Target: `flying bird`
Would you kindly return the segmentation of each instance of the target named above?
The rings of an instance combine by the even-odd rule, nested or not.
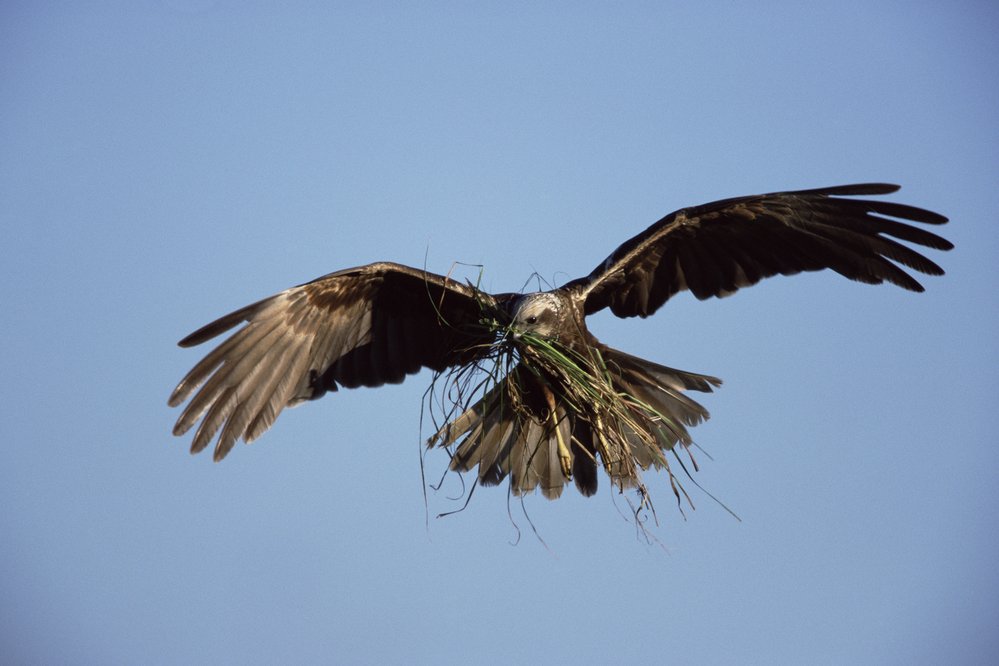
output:
[[[722,383],[717,378],[664,366],[603,345],[586,328],[586,317],[607,308],[617,317],[648,317],[679,292],[689,291],[698,299],[725,296],[770,276],[830,269],[854,281],[872,284],[887,282],[917,293],[924,289],[905,269],[929,275],[943,275],[940,266],[900,241],[937,250],[951,250],[952,243],[910,222],[939,226],[948,220],[937,213],[898,203],[850,197],[890,194],[900,188],[889,184],[860,184],[732,198],[672,212],[617,248],[589,274],[546,292],[492,294],[445,276],[385,261],[334,272],[241,308],[182,338],[180,347],[196,346],[246,323],[196,364],[168,398],[171,407],[188,401],[172,432],[179,437],[197,425],[190,452],[197,453],[215,441],[214,458],[221,461],[239,439],[248,443],[265,433],[283,409],[340,389],[396,383],[426,367],[435,372],[455,404],[427,443],[448,450],[451,470],[475,473],[477,482],[493,486],[508,478],[515,495],[540,490],[547,498],[556,499],[570,480],[584,496],[596,493],[600,466],[616,488],[645,490],[640,473],[651,468],[666,470],[677,498],[681,497],[669,462],[693,445],[688,429],[708,418],[708,411],[685,392],[708,392]]]

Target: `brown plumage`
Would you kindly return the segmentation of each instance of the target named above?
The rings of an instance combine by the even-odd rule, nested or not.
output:
[[[896,192],[895,185],[864,184],[729,199],[673,212],[623,244],[587,276],[545,293],[492,295],[443,276],[392,263],[378,263],[332,273],[225,315],[181,340],[181,347],[195,346],[246,323],[197,364],[176,387],[168,402],[173,407],[189,401],[173,429],[178,436],[198,425],[190,450],[197,453],[216,439],[214,459],[221,460],[239,439],[250,442],[269,428],[283,408],[343,388],[397,383],[422,368],[456,373],[450,380],[481,388],[473,405],[470,398],[428,442],[451,449],[453,470],[477,472],[478,481],[491,486],[509,477],[515,494],[540,488],[547,497],[556,498],[571,478],[586,496],[596,492],[599,465],[619,488],[641,487],[640,470],[670,467],[666,454],[693,443],[687,430],[709,416],[685,391],[711,391],[719,379],[664,367],[604,346],[587,331],[584,317],[608,307],[618,317],[649,316],[674,295],[688,289],[699,299],[726,295],[768,276],[829,268],[852,280],[873,284],[888,282],[914,292],[924,289],[906,270],[942,276],[941,267],[899,241],[939,250],[951,249],[950,242],[909,222],[938,225],[948,221],[936,213],[896,203],[842,197]],[[508,371],[475,384],[470,371],[492,362]]]

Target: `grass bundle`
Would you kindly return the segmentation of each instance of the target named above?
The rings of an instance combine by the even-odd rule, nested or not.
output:
[[[638,510],[651,504],[640,472],[651,467],[666,470],[672,490],[682,510],[682,500],[691,501],[672,469],[667,455],[671,452],[686,472],[675,448],[679,442],[688,453],[691,440],[669,399],[674,399],[678,386],[664,386],[663,378],[625,365],[638,359],[595,345],[581,352],[550,339],[530,334],[519,334],[491,321],[497,338],[482,362],[454,369],[436,377],[431,389],[431,411],[436,431],[426,444],[446,448],[452,456],[450,469],[461,472],[478,468],[477,482],[493,486],[509,476],[513,493],[519,495],[540,488],[548,498],[556,498],[571,478],[585,495],[596,491],[596,467],[601,465],[618,491],[635,488],[639,495]],[[687,419],[687,426],[700,419]]]

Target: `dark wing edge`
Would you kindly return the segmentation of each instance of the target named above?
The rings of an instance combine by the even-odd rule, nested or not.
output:
[[[329,390],[396,383],[425,367],[437,370],[468,362],[487,352],[494,334],[481,321],[497,314],[497,298],[444,276],[397,264],[383,262],[335,272],[241,308],[206,325],[180,341],[180,347],[193,347],[246,323],[202,359],[179,383],[167,402],[172,407],[190,400],[174,426],[173,434],[182,436],[200,421],[191,446],[192,454],[205,449],[218,433],[213,459],[222,460],[240,438],[249,443],[268,429],[285,407],[318,397]]]
[[[923,292],[923,286],[901,267],[932,276],[945,273],[937,264],[899,241],[939,250],[953,249],[950,241],[910,223],[941,225],[949,220],[936,212],[894,202],[840,197],[889,194],[901,189],[896,184],[868,183],[733,198],[672,212],[620,246],[588,276],[567,283],[563,288],[572,290],[584,301],[586,315],[608,307],[619,317],[650,316],[673,295],[688,289],[699,299],[726,296],[772,275],[831,269],[854,281],[872,284],[887,282],[912,291]]]

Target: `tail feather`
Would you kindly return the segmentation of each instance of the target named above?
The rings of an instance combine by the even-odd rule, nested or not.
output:
[[[485,485],[497,485],[509,476],[514,493],[519,495],[531,492],[539,487],[549,500],[560,496],[566,480],[562,470],[557,441],[560,435],[567,444],[571,440],[565,410],[561,408],[557,434],[549,419],[539,420],[512,407],[516,398],[512,393],[513,377],[508,377],[488,392],[476,403],[436,433],[429,443],[441,446],[448,446],[460,441],[451,461],[451,469],[462,472],[478,468],[478,480]]]
[[[582,419],[576,419],[572,432],[572,444],[571,448],[572,458],[572,476],[578,490],[585,496],[591,496],[595,494],[598,486],[597,473],[597,453],[592,440],[592,435],[590,424]]]
[[[611,410],[605,405],[558,400],[561,393],[555,380],[547,380],[519,365],[470,407],[431,437],[427,444],[448,447],[456,445],[450,467],[459,473],[477,469],[478,480],[484,485],[497,485],[509,476],[513,494],[522,495],[540,489],[549,500],[557,498],[571,479],[582,494],[588,497],[596,493],[598,460],[613,484],[621,489],[641,487],[640,470],[669,467],[664,455],[678,444],[688,448],[693,442],[687,429],[709,418],[708,410],[682,392],[690,390],[709,392],[722,383],[718,378],[670,368],[603,346],[599,350],[603,368],[591,371],[596,382],[609,380],[616,395],[622,396],[623,407]],[[554,419],[546,407],[527,404],[541,394],[546,380],[557,400]]]

